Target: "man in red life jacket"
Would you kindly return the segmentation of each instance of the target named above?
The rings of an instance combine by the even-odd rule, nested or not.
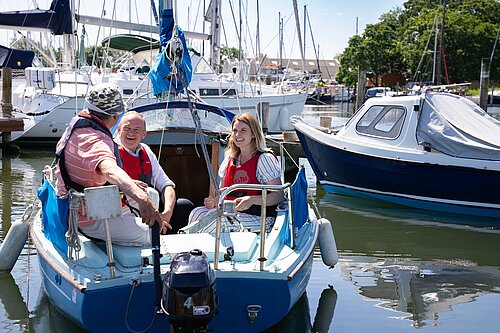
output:
[[[73,118],[56,147],[56,154],[58,161],[56,172],[56,191],[58,196],[64,195],[71,189],[81,192],[87,187],[101,186],[107,183],[115,184],[127,195],[138,203],[141,219],[130,216],[125,216],[108,219],[108,224],[110,229],[111,239],[114,243],[126,245],[150,245],[150,236],[149,227],[158,221],[162,224],[162,228],[169,227],[168,222],[162,221],[162,217],[145,191],[120,167],[121,163],[117,147],[113,140],[109,129],[117,123],[119,115],[125,110],[120,90],[117,86],[110,84],[100,84],[91,88],[86,98],[86,108]],[[81,207],[78,215],[79,229],[87,236],[105,240],[106,234],[103,221],[89,220]]]
[[[123,164],[123,168],[132,179],[137,180],[140,185],[144,187],[148,186],[156,189],[161,195],[163,207],[161,214],[163,221],[169,222],[172,228],[168,233],[176,233],[179,229],[187,224],[189,214],[194,207],[193,203],[187,199],[181,198],[176,200],[175,185],[173,181],[166,175],[157,158],[151,150],[149,146],[141,142],[145,137],[147,133],[145,121],[141,114],[133,111],[129,111],[122,118],[118,130],[120,142],[119,151]],[[134,213],[133,203],[129,201],[127,209]],[[163,233],[168,232],[164,228]]]

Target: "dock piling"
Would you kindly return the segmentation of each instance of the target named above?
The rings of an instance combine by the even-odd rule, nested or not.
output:
[[[19,154],[19,148],[11,142],[11,131],[23,131],[24,125],[22,119],[18,119],[12,118],[12,69],[5,66],[2,70],[2,101],[0,119],[0,131],[2,134],[2,155],[15,155]]]

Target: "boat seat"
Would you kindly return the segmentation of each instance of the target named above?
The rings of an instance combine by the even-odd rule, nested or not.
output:
[[[183,234],[161,235],[161,251],[162,257],[159,261],[163,264],[168,264],[175,255],[181,252],[187,252],[198,248],[206,254],[210,261],[213,261],[215,246],[215,236],[207,233],[200,233],[198,234]],[[258,237],[255,233],[247,232],[234,232],[230,233],[225,233],[221,234],[221,243],[219,255],[219,261],[223,261],[227,248],[232,246],[234,250],[233,260],[240,262],[249,261],[252,257],[258,247]],[[142,258],[148,258],[149,263],[152,263],[152,252],[150,248],[127,246],[113,244],[113,251],[115,260],[124,267],[136,267],[141,265]]]

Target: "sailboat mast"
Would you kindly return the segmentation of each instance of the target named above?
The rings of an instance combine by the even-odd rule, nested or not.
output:
[[[242,21],[243,23],[242,16],[242,4],[241,0],[239,0],[239,43],[238,60],[241,61],[242,59],[242,37],[243,39],[242,32]]]
[[[63,34],[63,45],[62,62],[65,67],[75,68],[74,42],[74,37],[72,33],[70,34]],[[70,0],[71,23],[70,21],[71,27],[71,31],[74,31],[75,4],[74,0]]]
[[[256,0],[257,21],[256,28],[256,51],[257,55],[256,55],[259,66],[261,61],[260,56],[260,15],[259,4],[259,0]]]
[[[433,61],[433,65],[432,80],[433,84],[437,85],[436,76],[437,56],[438,35],[439,28],[438,19],[438,14],[436,14],[435,21],[435,37],[434,44]]]
[[[317,52],[312,29],[310,19],[306,10],[306,15],[308,23],[311,36],[314,52],[316,58],[318,73],[319,75],[321,72],[319,62],[319,49]]]
[[[283,39],[283,19],[281,16],[281,12],[279,12],[279,69],[280,71],[283,67],[282,62]]]
[[[298,12],[297,1],[295,0],[293,0],[294,13],[295,17],[296,26],[297,32],[301,55],[302,65],[302,69],[304,69],[304,59],[305,61],[304,55],[305,43],[303,48],[302,39],[301,34],[299,17]],[[304,44],[305,42],[305,34],[304,36]]]
[[[304,24],[303,22],[304,28],[304,42],[303,46],[304,50],[304,59],[305,61],[306,44],[306,30],[307,26],[306,15],[307,12],[306,5],[304,5]]]
[[[437,52],[436,63],[436,80],[433,84],[440,85],[442,82],[442,64],[443,60],[444,40],[444,25],[446,6],[446,0],[442,0],[443,12],[442,11],[441,26],[439,32],[440,39],[439,40],[439,52]]]
[[[212,67],[218,72],[220,72],[220,17],[221,13],[220,12],[221,8],[220,4],[220,0],[212,0],[212,9],[211,32],[210,34],[211,38],[211,54],[210,63]]]

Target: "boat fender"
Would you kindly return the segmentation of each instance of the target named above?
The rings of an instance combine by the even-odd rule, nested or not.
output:
[[[323,290],[319,299],[316,313],[313,324],[313,332],[328,332],[332,321],[337,300],[337,293],[335,289],[330,285],[329,287]]]
[[[278,121],[279,119],[279,126],[282,131],[288,131],[293,130],[293,127],[291,127],[289,118],[290,118],[288,109],[284,106],[282,106],[279,110]]]
[[[338,256],[336,244],[333,231],[332,226],[329,220],[325,218],[318,219],[319,227],[319,245],[321,253],[322,260],[327,267],[333,268],[338,261]]]
[[[30,217],[34,207],[30,204],[26,209],[22,217],[13,222],[3,242],[0,247],[0,272],[10,272],[14,266],[28,238],[28,231],[30,223]]]

